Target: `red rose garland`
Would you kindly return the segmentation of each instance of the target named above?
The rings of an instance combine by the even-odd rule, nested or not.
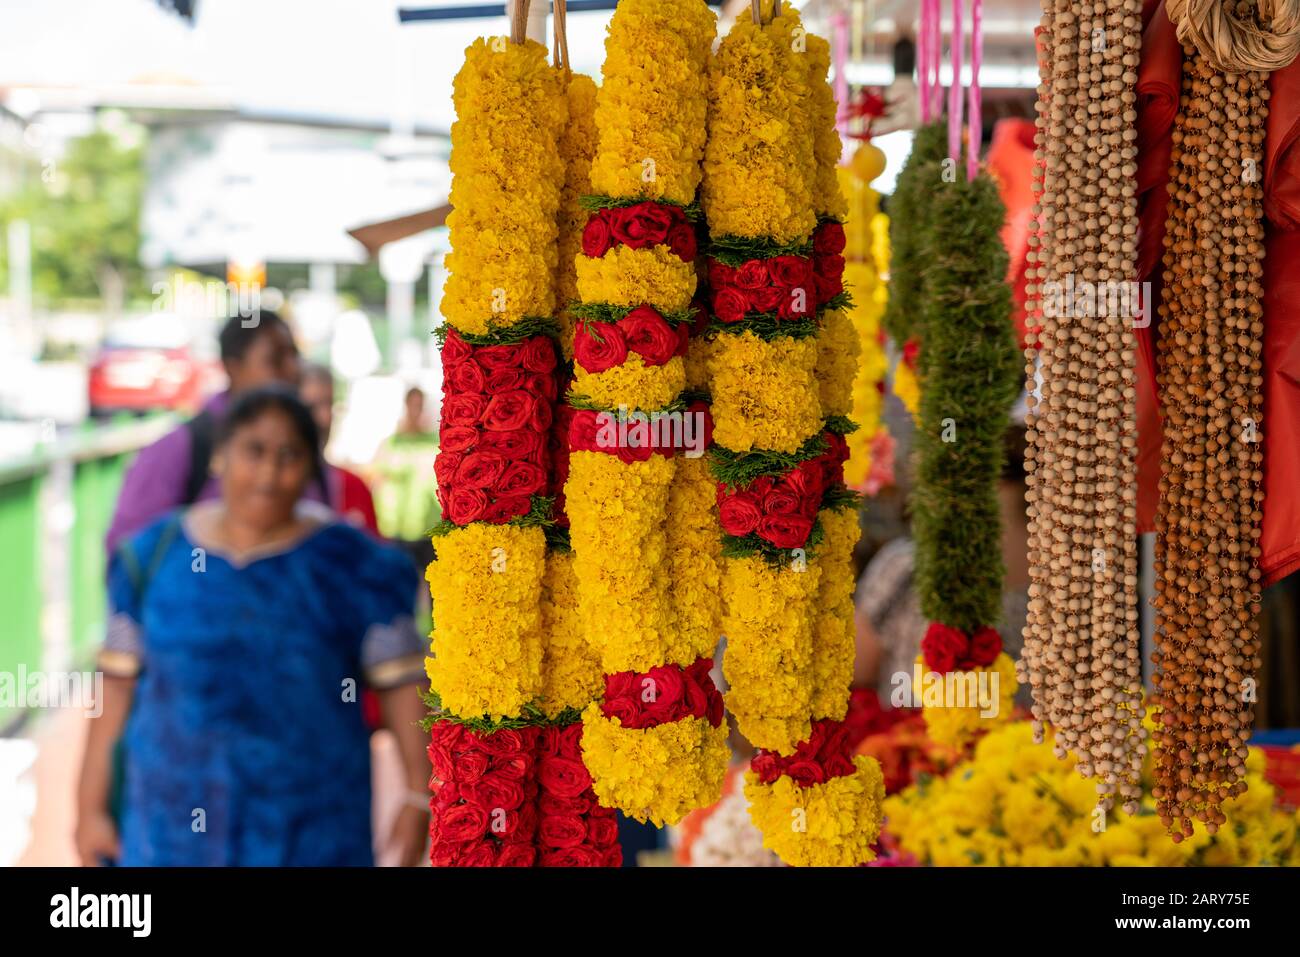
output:
[[[538,737],[538,782],[539,790],[537,842],[539,849],[539,865],[543,867],[617,867],[622,865],[622,851],[618,839],[617,811],[600,806],[591,787],[591,778],[583,762],[580,745],[582,730],[581,721],[562,726],[552,726],[542,729]]]

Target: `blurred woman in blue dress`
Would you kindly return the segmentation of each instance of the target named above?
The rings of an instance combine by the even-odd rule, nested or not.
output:
[[[424,711],[415,686],[423,680],[424,642],[412,623],[419,578],[408,558],[301,497],[321,471],[313,417],[292,392],[274,386],[245,394],[234,403],[222,426],[213,461],[222,496],[161,518],[117,549],[109,569],[110,623],[99,666],[105,675],[102,716],[92,722],[80,783],[77,847],[85,864],[112,861],[125,865],[368,865],[372,863],[370,749],[359,698],[364,684],[378,689],[386,723],[398,735],[409,798],[388,839],[406,865],[421,859],[428,826],[426,741],[417,724]],[[115,782],[123,791],[120,833],[108,806]],[[120,735],[126,748],[121,781],[114,782],[113,748]]]

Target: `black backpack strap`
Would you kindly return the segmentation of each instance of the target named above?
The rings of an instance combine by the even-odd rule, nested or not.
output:
[[[183,506],[193,504],[198,498],[209,477],[210,464],[215,440],[216,422],[211,413],[205,409],[188,421],[185,426],[190,435],[190,453],[189,470],[183,499],[179,504]]]

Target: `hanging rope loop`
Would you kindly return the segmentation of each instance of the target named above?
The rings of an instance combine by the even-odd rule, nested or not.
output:
[[[1256,71],[1271,72],[1290,65],[1300,51],[1300,0],[1259,0],[1257,4],[1239,14],[1237,0],[1167,0],[1166,11],[1180,42],[1193,46],[1218,71],[1235,74]]]

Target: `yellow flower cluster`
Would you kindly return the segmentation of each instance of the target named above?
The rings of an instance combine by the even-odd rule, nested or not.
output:
[[[813,207],[818,214],[842,220],[847,216],[849,207],[840,188],[837,167],[841,156],[842,144],[836,125],[837,107],[828,76],[830,65],[830,45],[823,37],[807,34],[806,41],[816,172],[813,189]]]
[[[492,326],[507,327],[527,316],[550,317],[554,310],[554,278],[557,262],[557,213],[565,171],[558,144],[567,119],[567,103],[558,74],[548,65],[546,47],[531,41],[519,45],[479,39],[466,50],[466,62],[454,80],[453,97],[457,118],[451,129],[451,212],[447,221],[452,249],[445,259],[449,274],[442,299],[442,312],[450,324],[462,332],[483,334]]]
[[[709,137],[704,156],[703,207],[713,236],[766,237],[785,243],[805,240],[814,229],[812,132],[809,126],[809,96],[807,55],[795,51],[791,35],[798,22],[798,13],[787,7],[772,23],[759,27],[747,16],[738,16],[714,57],[709,73]]]
[[[578,583],[572,552],[548,552],[541,601],[544,648],[542,663],[542,683],[540,707],[548,717],[553,718],[567,708],[583,709],[603,692],[603,674],[598,657],[587,641],[578,617]]]
[[[649,304],[662,312],[679,312],[687,309],[695,292],[697,277],[694,263],[681,261],[667,246],[661,244],[638,249],[622,245],[614,245],[600,258],[581,256],[576,259],[577,285],[580,298],[585,302],[630,306]]]
[[[566,494],[578,584],[580,616],[588,642],[599,652],[605,674],[629,671],[641,672],[665,663],[664,652],[671,619],[669,590],[674,584],[666,573],[667,543],[664,521],[677,459],[656,455],[643,462],[626,463],[605,452],[573,451]],[[693,657],[677,664],[691,664]]]
[[[763,449],[790,453],[798,450],[808,438],[818,432],[824,419],[816,376],[818,352],[816,337],[796,339],[786,337],[767,341],[749,331],[739,334],[718,335],[707,358],[713,402],[714,438],[719,445],[736,452]]]
[[[883,776],[879,765],[873,757],[859,755],[853,758],[856,772],[807,787],[801,787],[785,774],[770,785],[763,785],[752,771],[746,772],[744,792],[750,803],[750,818],[763,835],[763,846],[774,852],[787,864],[793,866],[857,866],[876,858],[872,846],[878,838],[882,822],[882,805],[885,799]]]
[[[912,368],[900,358],[895,365],[892,390],[915,420],[918,416],[921,391],[918,377]]]
[[[848,416],[853,410],[854,382],[859,370],[860,343],[858,332],[846,311],[837,309],[823,313],[816,340],[818,355],[815,371],[819,389],[820,402],[824,414]]]
[[[699,187],[706,132],[706,68],[715,31],[715,16],[701,0],[621,0],[609,24],[602,83],[595,115],[600,140],[590,176],[594,192],[614,197],[640,197],[689,204]]]
[[[574,394],[587,396],[600,408],[615,410],[622,404],[630,410],[654,411],[668,406],[681,392],[685,385],[686,377],[685,363],[682,357],[674,357],[661,366],[647,366],[640,355],[630,353],[623,363],[598,373],[590,373],[575,363]]]
[[[818,514],[824,535],[815,560],[821,569],[814,639],[813,686],[811,708],[813,718],[841,720],[846,713],[854,665],[856,632],[854,595],[856,583],[853,564],[853,552],[860,535],[859,517],[856,508],[822,509]]]
[[[436,618],[431,657],[426,659],[426,672],[445,709],[465,717],[488,715],[495,719],[518,714],[542,689],[543,632],[540,605],[545,563],[545,537],[541,528],[475,523],[452,531],[437,541],[437,556],[426,571]]]
[[[566,167],[558,215],[558,251],[555,284],[557,316],[560,326],[560,343],[566,359],[572,359],[574,321],[567,308],[578,296],[575,259],[581,254],[581,241],[588,214],[581,206],[580,199],[591,192],[590,171],[596,145],[596,133],[594,119],[597,91],[592,78],[579,74],[564,75],[568,105],[568,120],[557,146]]]
[[[690,811],[719,801],[730,752],[725,721],[716,729],[703,718],[688,718],[644,729],[624,729],[618,719],[606,718],[595,703],[584,712],[581,744],[585,764],[593,778],[593,788],[601,806],[616,807],[641,822],[651,821],[656,827],[677,823]]]
[[[888,367],[888,360],[880,338],[881,319],[887,297],[887,287],[869,264],[850,260],[846,263],[845,281],[854,287],[854,305],[850,315],[860,351],[856,376],[853,381],[850,417],[859,425],[859,429],[846,437],[850,455],[845,467],[845,482],[851,488],[860,488],[865,484],[871,468],[872,440],[882,427],[881,418],[883,399],[880,387]]]
[[[917,657],[920,680],[915,680],[919,673],[914,668],[913,695],[921,704],[929,738],[938,744],[960,750],[970,743],[978,732],[1012,720],[1015,694],[1018,688],[1013,660],[1001,652],[991,667],[970,672],[956,672],[950,678],[929,671],[922,656]],[[972,702],[966,706],[957,706],[956,700],[948,700],[943,688],[952,683],[955,694],[965,696],[957,700]],[[995,708],[995,712],[986,718],[980,711]],[[977,690],[982,684],[987,691],[987,700],[983,691]],[[964,690],[956,688],[961,683]]]
[[[668,574],[672,582],[670,608],[672,624],[668,633],[666,660],[686,664],[713,654],[721,632],[720,558],[721,549],[716,508],[716,485],[704,457],[688,458],[684,454],[676,457],[676,472],[670,493],[666,518],[668,557]]]
[[[716,340],[693,335],[690,340],[686,357],[686,380],[687,388],[695,390],[708,390],[708,359],[715,346]]]
[[[1142,806],[1137,814],[1096,817],[1096,784],[1074,773],[1075,758],[1057,759],[1050,744],[1034,744],[1030,721],[1016,721],[994,729],[977,743],[972,758],[943,777],[912,786],[886,800],[887,830],[924,864],[940,866],[1244,866],[1300,864],[1297,812],[1274,809],[1275,791],[1262,774],[1266,757],[1257,749],[1250,749],[1247,759],[1247,793],[1222,805],[1229,824],[1210,836],[1199,824],[1195,835],[1179,844],[1169,841],[1149,795],[1152,784],[1149,757],[1144,773]]]
[[[724,559],[725,573],[722,580],[724,608],[723,631],[728,640],[722,663],[728,686],[726,704],[746,739],[757,747],[788,755],[810,735],[817,609],[821,571],[820,563],[804,561],[799,567],[775,566],[760,557]]]

